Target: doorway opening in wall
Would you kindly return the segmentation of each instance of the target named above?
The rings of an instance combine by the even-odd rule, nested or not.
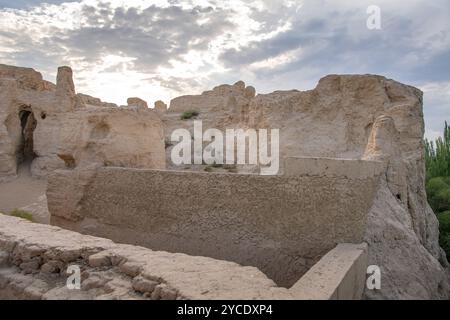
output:
[[[32,111],[27,108],[19,112],[19,117],[21,128],[21,141],[20,148],[17,153],[18,157],[18,165],[31,165],[31,163],[36,156],[34,149],[34,131],[36,127],[37,122]]]

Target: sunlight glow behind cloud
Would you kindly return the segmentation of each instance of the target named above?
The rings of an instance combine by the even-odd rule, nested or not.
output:
[[[48,0],[54,4],[45,4],[42,0],[0,1],[0,63],[31,67],[42,72],[45,78],[54,81],[57,66],[69,65],[73,68],[78,91],[123,105],[129,96],[139,96],[152,104],[154,100],[162,99],[167,102],[178,95],[199,93],[221,83],[233,83],[241,79],[256,87],[259,93],[281,89],[310,89],[322,76],[332,73],[377,73],[418,87],[425,91],[425,112],[428,136],[432,136],[441,130],[443,119],[450,119],[450,68],[448,62],[450,55],[450,6],[447,0],[428,1],[424,0],[398,1],[379,0],[378,5],[382,8],[383,29],[375,32],[366,29],[366,8],[372,1],[334,0],[289,0],[281,1],[259,0],[200,1],[186,0],[87,0],[68,2]]]

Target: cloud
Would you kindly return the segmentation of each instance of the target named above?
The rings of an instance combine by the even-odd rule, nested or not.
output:
[[[216,70],[221,68],[214,64],[213,46],[218,46],[217,41],[219,37],[226,38],[235,26],[229,18],[236,13],[231,7],[213,7],[207,3],[203,6],[173,1],[157,5],[148,1],[137,1],[134,6],[118,1],[103,2],[86,0],[81,2],[52,5],[45,4],[25,10],[14,10],[8,9],[0,11],[0,39],[5,45],[0,47],[0,58],[6,63],[24,65],[36,68],[53,76],[57,65],[67,64],[72,65],[83,87],[90,78],[99,79],[99,73],[111,76],[112,73],[121,73],[123,77],[122,82],[129,83],[124,77],[139,72],[139,77],[161,82],[163,88],[167,88],[175,94],[181,87],[179,83],[181,78],[194,77],[199,70],[209,67]],[[189,73],[183,75],[183,70],[192,69]]]
[[[3,8],[9,8],[20,9],[29,8],[41,5],[44,3],[53,4],[60,4],[66,2],[72,2],[69,0],[17,0],[0,0],[0,9]],[[72,0],[73,3],[77,0]]]
[[[350,5],[345,1],[315,1],[305,1],[299,14],[290,17],[291,28],[273,38],[249,43],[247,47],[228,50],[222,53],[221,58],[226,65],[242,67],[271,59],[292,50],[297,50],[302,53],[281,68],[269,71],[271,75],[296,70],[300,73],[305,68],[321,67],[322,73],[379,73],[394,77],[399,80],[421,82],[446,79],[450,67],[448,61],[450,46],[450,30],[445,22],[450,16],[450,8],[445,1],[436,1],[432,6],[423,1],[412,1],[409,6],[399,7],[398,2],[379,1],[382,12],[382,30],[373,31],[366,28],[366,11],[369,1],[359,1]],[[262,64],[260,76],[268,77]],[[431,25],[426,23],[432,16],[434,20]],[[409,15],[399,14],[400,10],[407,11]],[[266,64],[266,69],[273,69],[270,64]]]
[[[450,124],[450,81],[446,82],[431,82],[420,86],[424,93],[424,113],[426,120],[426,138],[433,139],[443,134],[444,122],[446,119]]]
[[[220,57],[224,64],[238,72],[252,78],[255,83],[270,90],[277,84],[304,89],[311,88],[320,77],[332,73],[368,73],[381,74],[393,79],[419,87],[425,91],[425,113],[428,135],[433,135],[442,129],[443,119],[450,119],[450,88],[447,84],[450,80],[450,29],[447,22],[450,17],[450,7],[446,1],[434,1],[432,5],[424,1],[411,1],[407,3],[399,1],[378,1],[382,15],[382,29],[373,31],[366,28],[366,9],[371,1],[340,1],[317,0],[304,2],[298,15],[288,16],[291,28],[270,39],[250,42],[246,47],[224,51]],[[254,16],[261,17],[260,13],[256,12]],[[284,10],[280,15],[285,16]]]
[[[443,117],[448,117],[450,70],[450,29],[448,25],[450,10],[447,0],[415,0],[405,1],[377,0],[381,10],[382,30],[368,30],[366,26],[368,16],[366,9],[373,1],[333,0],[230,0],[226,1],[206,0],[126,0],[47,1],[0,1],[0,59],[4,63],[33,67],[43,72],[46,77],[52,78],[58,65],[69,64],[74,68],[78,90],[121,104],[130,96],[140,96],[150,101],[160,99],[167,100],[181,94],[197,93],[221,83],[233,83],[240,79],[255,86],[260,93],[281,89],[311,89],[323,75],[334,73],[376,73],[419,87],[425,91],[425,111],[428,133],[441,130]]]
[[[179,58],[191,50],[207,50],[210,41],[233,26],[227,19],[228,12],[204,8],[194,8],[186,10],[178,6],[162,8],[153,5],[140,11],[134,8],[127,9],[104,6],[100,8],[88,7],[82,7],[82,14],[87,21],[85,26],[51,37],[50,41],[70,51],[71,56],[80,58],[89,63],[95,63],[101,60],[103,56],[109,54],[122,55],[135,58],[135,68],[151,73],[159,66],[170,66],[170,60]],[[201,23],[202,18],[206,20]]]

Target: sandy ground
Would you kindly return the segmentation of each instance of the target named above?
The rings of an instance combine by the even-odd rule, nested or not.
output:
[[[32,178],[30,171],[29,164],[23,164],[18,171],[18,178],[12,181],[0,183],[0,212],[7,214],[14,209],[23,209],[33,214],[34,221],[44,223],[48,223],[48,213],[45,195],[47,183],[46,180]]]

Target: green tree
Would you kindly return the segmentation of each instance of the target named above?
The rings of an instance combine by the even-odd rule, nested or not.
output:
[[[438,215],[440,226],[440,244],[446,253],[448,259],[449,258],[450,260],[450,211],[447,211],[443,212]]]
[[[426,185],[426,189],[428,197],[428,201],[430,205],[436,213],[445,211],[450,209],[450,185],[447,183],[445,178],[441,177],[436,177],[429,180]]]
[[[427,179],[431,179],[435,177],[450,177],[450,129],[446,121],[445,123],[444,132],[443,137],[440,137],[434,141],[425,140],[425,156],[427,172]]]
[[[440,224],[440,244],[450,260],[450,129],[446,121],[442,138],[440,137],[434,141],[425,140],[426,181],[426,189],[428,197],[428,202],[438,217]]]

